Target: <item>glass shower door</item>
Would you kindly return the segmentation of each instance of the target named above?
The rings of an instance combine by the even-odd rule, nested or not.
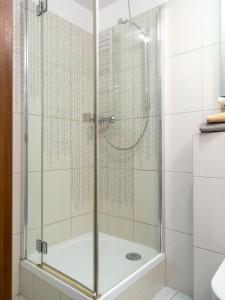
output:
[[[25,160],[25,170],[24,174],[25,184],[25,208],[24,212],[25,234],[25,257],[32,262],[36,264],[41,264],[41,255],[36,246],[38,241],[42,240],[42,217],[41,194],[41,89],[42,85],[41,80],[41,68],[42,64],[41,45],[42,19],[37,18],[35,2],[24,0],[22,3],[24,18],[24,68],[25,72],[24,77],[24,83],[26,87],[26,91],[24,99],[25,104],[24,108],[25,112],[24,117],[24,130],[25,142],[24,146]]]
[[[83,10],[76,1],[60,2],[49,0],[41,3],[47,3],[46,12],[44,9],[37,18],[41,18],[42,28],[41,34],[42,72],[41,117],[41,137],[42,141],[41,156],[42,226],[42,240],[45,246],[42,256],[42,266],[56,273],[73,284],[76,280],[77,287],[91,294],[94,289],[93,276],[93,234],[94,160],[93,87],[93,42],[92,7]]]
[[[98,140],[99,144],[98,155],[98,178],[99,258],[99,293],[103,294],[149,262],[161,252],[161,110],[159,57],[160,53],[158,30],[160,11],[159,7],[153,7],[152,1],[143,1],[142,4],[135,0],[115,1],[109,6],[105,6],[105,1],[99,0],[98,40],[99,80],[97,105],[98,109]]]

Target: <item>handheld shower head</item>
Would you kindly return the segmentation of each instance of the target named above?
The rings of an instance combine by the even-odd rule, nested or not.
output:
[[[126,24],[130,21],[128,19],[124,18],[119,18],[118,20],[118,24]]]
[[[147,29],[143,28],[134,21],[131,19],[124,18],[120,18],[117,20],[118,24],[125,25],[123,24],[128,24],[128,23],[132,26],[136,27],[139,31],[140,30],[143,35],[148,38],[149,37],[149,33]]]

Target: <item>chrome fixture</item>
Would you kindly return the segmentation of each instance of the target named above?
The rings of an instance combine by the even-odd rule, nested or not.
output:
[[[98,119],[99,124],[106,123],[111,123],[111,124],[115,123],[117,119],[115,115],[107,115],[103,116],[99,116]],[[95,119],[92,113],[84,113],[83,116],[83,122],[91,122],[95,120]]]
[[[141,32],[144,36],[149,38],[149,36],[148,29],[143,28],[131,19],[123,18],[119,18],[117,22],[122,25],[129,24],[135,27],[139,30],[141,31]]]
[[[46,12],[47,12],[48,8],[48,5],[47,0],[39,0],[38,4],[37,5],[37,12],[36,10],[37,16],[40,16]]]
[[[113,148],[120,151],[129,151],[134,149],[140,143],[146,132],[149,122],[149,112],[150,108],[149,99],[149,77],[150,79],[149,70],[149,54],[150,38],[150,34],[148,28],[144,28],[137,24],[132,18],[130,6],[130,1],[128,0],[129,18],[120,18],[117,20],[118,24],[124,25],[128,24],[137,28],[140,32],[140,39],[143,43],[144,47],[143,46],[144,58],[144,80],[145,84],[144,89],[144,96],[143,103],[145,111],[145,116],[144,114],[145,122],[144,128],[141,133],[137,140],[131,145],[127,147],[119,147],[109,140],[105,133],[103,126],[101,126],[101,131],[103,136],[108,144]],[[116,119],[112,121],[115,123]],[[104,122],[100,122],[101,125]]]
[[[106,116],[99,116],[98,120],[100,124],[105,122],[110,123],[112,124],[116,122],[117,119],[115,115],[110,115]]]

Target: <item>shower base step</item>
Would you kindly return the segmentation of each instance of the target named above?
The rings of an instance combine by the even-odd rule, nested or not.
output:
[[[168,287],[164,287],[157,295],[152,298],[152,300],[193,300],[193,298],[189,296],[179,292],[174,289]]]

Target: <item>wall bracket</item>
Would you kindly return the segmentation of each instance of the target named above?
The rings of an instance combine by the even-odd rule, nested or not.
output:
[[[39,2],[37,6],[37,16],[41,16],[42,15],[46,12],[47,12],[48,7],[47,0],[39,0]]]

